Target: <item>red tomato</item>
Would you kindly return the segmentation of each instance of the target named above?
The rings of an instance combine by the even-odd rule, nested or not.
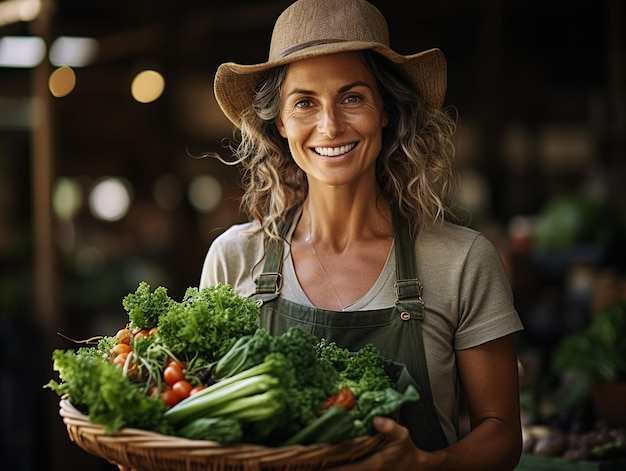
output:
[[[167,388],[162,391],[159,395],[162,401],[170,408],[177,404],[181,400],[177,394],[170,388]]]
[[[183,379],[178,381],[172,385],[172,390],[178,395],[181,400],[189,397],[191,391],[193,387],[189,382]]]
[[[342,406],[347,410],[351,410],[355,404],[355,399],[354,395],[351,390],[347,387],[342,387],[338,392],[338,393],[326,399],[323,405],[323,411],[333,406]]]
[[[178,363],[172,362],[165,369],[163,375],[163,379],[166,385],[172,386],[179,381],[184,380],[184,374],[182,369]]]
[[[185,370],[186,366],[186,364],[184,361],[173,359],[175,358],[169,357],[167,360],[166,365],[169,365],[173,363],[177,364],[182,370]]]

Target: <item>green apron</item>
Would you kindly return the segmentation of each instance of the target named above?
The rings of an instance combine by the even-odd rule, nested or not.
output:
[[[396,364],[397,387],[402,390],[409,384],[414,384],[420,393],[420,401],[403,408],[399,421],[408,428],[415,445],[424,450],[431,451],[446,447],[448,443],[434,408],[423,343],[422,324],[425,314],[421,283],[417,277],[413,251],[413,240],[410,236],[406,223],[394,214],[394,236],[396,259],[396,302],[394,308],[349,312],[339,312],[301,305],[284,299],[280,295],[282,276],[283,242],[273,240],[269,242],[263,271],[256,280],[257,292],[251,297],[258,301],[261,308],[261,326],[274,335],[279,335],[290,327],[296,326],[321,338],[336,342],[338,346],[354,351],[369,343],[374,344],[384,356]],[[287,226],[285,224],[282,236],[285,236]]]

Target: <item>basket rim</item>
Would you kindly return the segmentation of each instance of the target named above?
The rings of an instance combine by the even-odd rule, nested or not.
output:
[[[258,444],[242,443],[226,445],[214,441],[189,439],[131,427],[126,427],[113,434],[106,433],[103,425],[95,424],[72,404],[69,397],[63,396],[59,403],[60,408],[59,413],[67,428],[70,439],[87,452],[107,460],[112,463],[143,469],[138,463],[147,459],[154,460],[157,455],[168,462],[179,461],[179,470],[201,469],[197,467],[191,468],[190,462],[207,464],[207,469],[214,469],[210,463],[217,463],[215,469],[223,469],[224,462],[230,466],[242,464],[242,469],[269,470],[298,469],[309,470],[325,469],[315,463],[329,463],[333,466],[360,459],[380,449],[386,441],[386,437],[381,434],[361,436],[333,444],[319,443],[308,445],[299,444],[280,447],[274,447]],[[156,469],[152,460],[149,469]]]

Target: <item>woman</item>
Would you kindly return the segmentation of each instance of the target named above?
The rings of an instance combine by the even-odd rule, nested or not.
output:
[[[389,48],[387,23],[378,10],[364,0],[299,0],[286,9],[275,23],[268,62],[256,65],[221,64],[215,79],[216,98],[225,115],[240,129],[241,139],[232,146],[236,162],[245,168],[245,192],[242,204],[251,221],[228,229],[211,245],[202,271],[201,286],[229,283],[242,295],[252,296],[262,302],[262,325],[276,335],[294,324],[352,350],[372,342],[390,359],[406,366],[410,375],[405,381],[418,383],[422,400],[404,412],[399,423],[379,417],[375,427],[390,439],[386,447],[366,460],[337,469],[510,470],[516,467],[521,449],[518,376],[513,334],[523,328],[513,305],[510,286],[496,250],[479,232],[449,222],[456,183],[452,168],[454,121],[441,108],[446,90],[446,65],[442,53],[435,49],[404,57]],[[462,390],[467,400],[471,431],[460,438],[457,403]]]

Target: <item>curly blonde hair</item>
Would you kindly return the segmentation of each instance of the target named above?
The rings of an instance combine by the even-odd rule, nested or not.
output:
[[[377,160],[377,178],[381,189],[408,222],[412,235],[416,237],[426,224],[453,218],[452,203],[458,184],[458,179],[452,164],[455,152],[452,138],[456,130],[456,121],[448,110],[431,109],[399,69],[373,51],[361,51],[363,60],[373,73],[378,84],[390,124],[384,129],[382,150]],[[270,70],[256,88],[252,105],[242,114],[239,140],[234,140],[228,145],[233,154],[230,164],[241,164],[243,168],[242,181],[244,192],[240,208],[250,218],[258,221],[263,231],[272,238],[278,238],[278,224],[290,221],[299,210],[307,195],[308,187],[306,174],[297,166],[290,154],[287,142],[279,133],[275,125],[279,112],[281,88],[288,66],[281,66]]]

